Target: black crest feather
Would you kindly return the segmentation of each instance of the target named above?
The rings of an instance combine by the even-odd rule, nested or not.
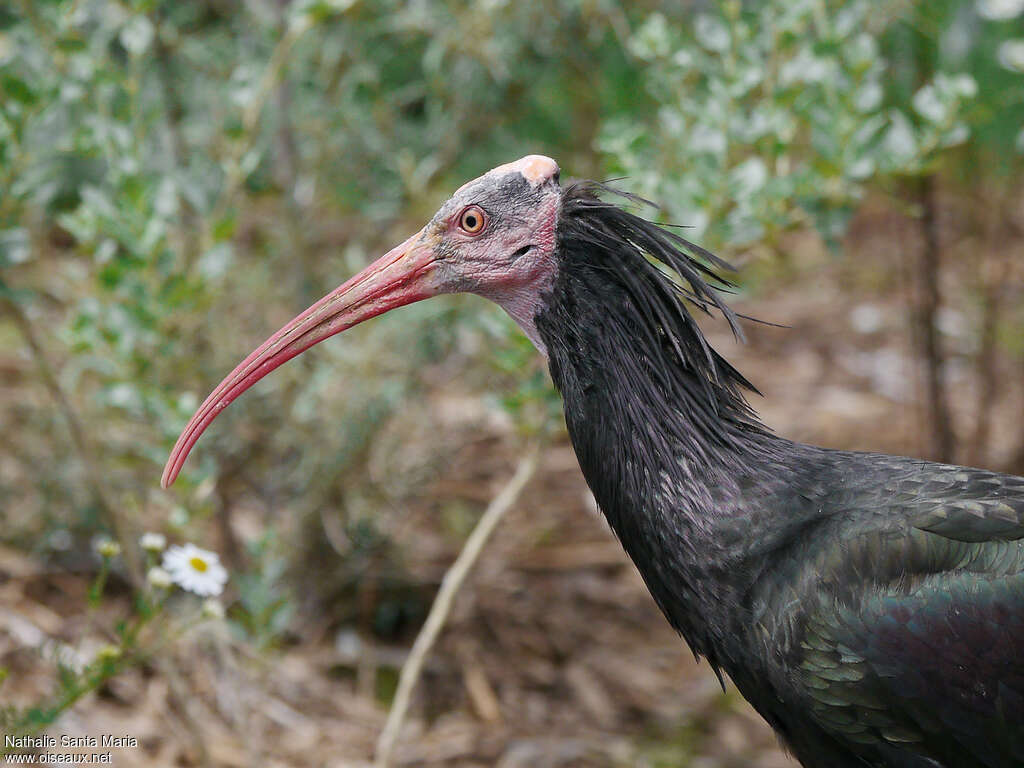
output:
[[[688,308],[694,307],[709,315],[721,313],[738,339],[743,338],[738,316],[720,297],[735,285],[719,273],[732,267],[709,251],[614,203],[603,200],[599,195],[611,194],[630,202],[653,205],[644,199],[594,181],[570,183],[564,190],[558,226],[561,264],[560,279],[586,283],[590,295],[603,302],[610,313],[601,320],[602,332],[624,354],[615,356],[621,368],[619,376],[653,382],[655,391],[637,395],[662,398],[708,436],[728,438],[735,427],[761,427],[743,392],[758,390],[711,346]]]

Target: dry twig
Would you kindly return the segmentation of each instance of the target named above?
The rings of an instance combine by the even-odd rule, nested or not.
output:
[[[534,443],[520,462],[515,474],[488,506],[457,558],[446,573],[428,616],[414,643],[409,656],[401,671],[397,690],[384,728],[377,742],[375,765],[379,768],[387,768],[410,702],[411,695],[420,675],[425,658],[443,628],[455,597],[487,541],[506,512],[514,503],[536,470],[540,453],[540,445]]]

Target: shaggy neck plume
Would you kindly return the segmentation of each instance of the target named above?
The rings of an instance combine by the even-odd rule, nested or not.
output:
[[[591,387],[602,381],[618,396],[633,400],[651,415],[669,416],[668,432],[685,441],[692,437],[712,450],[726,449],[747,441],[751,432],[765,431],[744,397],[744,391],[757,391],[746,379],[711,347],[688,309],[687,302],[709,315],[720,311],[738,338],[743,338],[736,316],[718,295],[734,286],[711,268],[729,269],[728,265],[710,253],[655,224],[597,197],[597,191],[638,199],[593,182],[570,185],[564,192],[557,230],[557,270],[552,292],[545,296],[535,321],[544,343],[560,350],[551,361],[556,379],[583,375]]]
[[[739,335],[736,317],[718,297],[714,285],[727,289],[730,284],[689,253],[722,268],[726,264],[681,238],[596,196],[596,191],[612,191],[591,183],[566,188],[558,223],[557,278],[534,322],[547,348],[552,377],[563,397],[568,429],[584,474],[601,508],[671,623],[685,635],[694,649],[718,666],[725,628],[710,620],[731,598],[725,592],[741,593],[747,586],[723,571],[743,556],[730,540],[717,535],[722,518],[715,496],[733,491],[750,467],[764,463],[751,460],[754,451],[771,452],[775,439],[761,426],[742,393],[754,387],[710,346],[683,301],[706,312],[721,311]]]

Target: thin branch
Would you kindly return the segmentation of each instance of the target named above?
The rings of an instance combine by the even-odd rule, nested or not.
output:
[[[260,117],[268,100],[274,94],[277,85],[283,76],[289,55],[294,45],[312,26],[312,21],[307,13],[294,18],[289,22],[277,43],[251,97],[242,112],[241,119],[242,128],[240,137],[229,147],[228,158],[225,163],[226,175],[223,187],[211,215],[206,218],[210,228],[217,223],[225,214],[234,197],[235,193],[245,180],[242,164],[245,154],[256,144]],[[204,233],[204,250],[212,245],[212,233],[209,228]]]
[[[194,713],[196,698],[189,690],[189,686],[180,674],[179,667],[165,658],[155,658],[154,662],[162,677],[168,682],[172,713],[176,715],[179,723],[187,733],[186,743],[193,745],[197,753],[196,760],[202,768],[212,768],[213,763],[207,741],[201,724],[203,717]]]
[[[129,577],[138,584],[141,574],[135,554],[134,542],[129,536],[126,522],[119,513],[119,509],[111,500],[102,480],[103,474],[96,457],[98,456],[72,404],[60,384],[30,319],[15,301],[7,297],[0,297],[0,305],[13,319],[37,367],[44,385],[67,423],[73,445],[84,466],[87,484],[95,502],[108,522],[115,536],[121,543]]]
[[[493,500],[468,538],[462,550],[444,577],[439,591],[424,625],[414,643],[409,656],[401,671],[397,690],[384,728],[377,742],[375,765],[379,768],[387,768],[410,702],[411,695],[420,675],[424,661],[445,623],[455,597],[489,538],[504,515],[512,506],[536,470],[540,454],[540,443],[534,443],[520,462],[514,475]]]
[[[154,46],[158,79],[161,86],[166,115],[167,129],[170,140],[173,167],[184,169],[188,168],[188,150],[182,127],[182,123],[186,115],[186,107],[175,71],[174,55],[164,38],[164,28],[162,14],[154,20],[158,31],[155,37]],[[177,194],[182,213],[182,222],[185,270],[189,271],[200,254],[201,243],[199,234],[202,226],[199,213],[179,186]]]
[[[951,462],[955,459],[955,439],[952,416],[949,405],[948,390],[944,367],[945,357],[937,325],[937,319],[942,303],[940,280],[942,249],[939,237],[937,216],[936,183],[934,175],[927,175],[918,181],[918,196],[922,209],[920,223],[923,243],[920,260],[920,277],[922,284],[922,293],[916,316],[922,343],[921,351],[924,358],[931,437],[931,452],[938,461]]]
[[[1016,451],[1013,455],[1007,467],[1007,471],[1013,474],[1024,475],[1024,441],[1022,441]],[[1024,356],[1019,361],[1020,364],[1018,380],[1024,378]]]
[[[1001,230],[998,222],[1005,217],[1001,195],[998,199],[990,201],[982,215],[985,219],[981,253],[978,259],[978,269],[982,307],[982,326],[980,330],[980,346],[976,361],[976,367],[979,384],[975,409],[977,419],[969,448],[968,460],[972,466],[984,466],[987,462],[995,402],[999,392],[998,335],[1004,308],[1005,286],[1009,282],[1013,257],[999,247]]]

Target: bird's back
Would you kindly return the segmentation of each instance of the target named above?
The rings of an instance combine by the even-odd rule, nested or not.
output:
[[[795,536],[761,560],[762,577],[752,586],[748,602],[755,617],[752,648],[758,632],[774,638],[761,662],[772,679],[771,691],[754,694],[805,765],[953,766],[1024,766],[1024,478],[906,458],[801,448],[799,467],[775,492],[748,498],[750,507],[778,506],[780,519],[800,508],[819,517],[810,536]],[[764,681],[750,680],[745,686],[759,688]]]

